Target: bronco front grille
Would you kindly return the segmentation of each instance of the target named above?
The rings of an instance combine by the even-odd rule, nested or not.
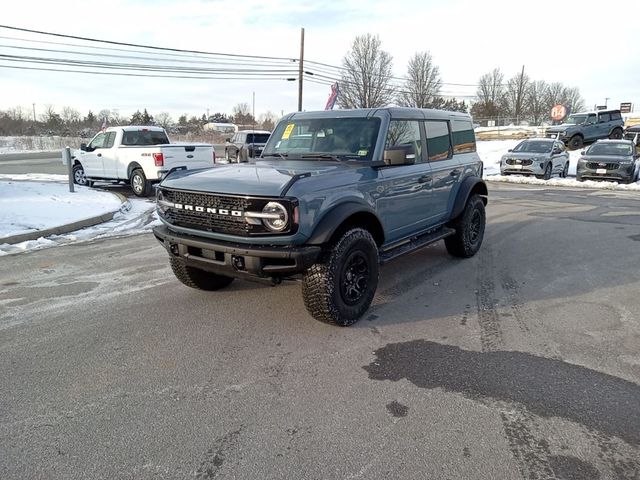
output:
[[[207,208],[211,209],[229,211],[238,211],[244,213],[250,207],[250,200],[242,197],[234,197],[196,193],[172,190],[163,190],[164,199],[172,203],[203,207],[205,211],[197,211],[169,208],[164,212],[164,218],[172,224],[188,228],[228,234],[245,236],[250,234],[251,229],[243,216],[238,216],[214,214],[205,212]]]
[[[241,236],[268,235],[276,234],[268,230],[260,221],[249,222],[245,216],[246,211],[261,212],[268,202],[275,200],[285,206],[289,214],[289,220],[294,218],[293,211],[297,204],[296,199],[277,198],[279,199],[211,194],[160,188],[158,194],[158,212],[165,221],[173,225],[197,230]],[[289,228],[278,234],[293,234],[297,229],[297,224],[291,224]]]

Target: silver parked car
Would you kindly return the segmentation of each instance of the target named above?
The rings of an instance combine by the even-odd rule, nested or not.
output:
[[[525,139],[501,158],[500,169],[502,175],[516,174],[527,175],[534,175],[538,178],[548,180],[553,174],[558,174],[563,178],[567,176],[569,167],[569,155],[563,142],[555,139],[539,138]]]
[[[582,151],[577,167],[576,178],[579,182],[586,179],[599,180],[612,180],[627,183],[631,183],[638,180],[640,165],[640,157],[636,149],[633,141],[627,140],[599,140],[590,146],[586,151]]]

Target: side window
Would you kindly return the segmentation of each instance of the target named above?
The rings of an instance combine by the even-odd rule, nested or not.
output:
[[[109,132],[107,135],[107,137],[104,144],[104,148],[112,148],[114,144],[116,135],[116,132]]]
[[[452,148],[450,140],[448,122],[444,121],[426,121],[425,123],[427,140],[427,148],[428,158],[430,162],[444,160],[452,157]]]
[[[454,154],[475,152],[476,148],[475,135],[471,121],[467,120],[453,120],[452,123],[453,151]]]
[[[599,114],[599,121],[600,123],[609,122],[611,119],[611,117],[609,113],[603,113]]]
[[[89,145],[90,149],[104,148],[104,144],[106,139],[107,134],[105,133],[100,133],[93,139]]]
[[[560,142],[555,142],[554,145],[554,149],[555,149],[560,152],[564,152],[565,148],[564,143]]]
[[[589,114],[587,119],[586,124],[594,124],[597,122],[597,118],[596,114]]]
[[[611,120],[621,120],[622,118],[621,113],[619,112],[611,112]]]
[[[400,147],[408,148],[411,151],[407,154],[414,154],[416,163],[422,162],[422,147],[420,131],[420,125],[418,121],[391,120],[386,141],[385,150]]]

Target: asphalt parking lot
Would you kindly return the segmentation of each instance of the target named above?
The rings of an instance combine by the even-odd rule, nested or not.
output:
[[[611,192],[490,184],[487,231],[481,252],[470,260],[448,257],[442,242],[383,266],[374,305],[362,321],[347,329],[315,322],[304,309],[297,281],[270,287],[238,281],[222,292],[208,293],[187,289],[172,276],[164,249],[149,234],[83,243],[0,258],[0,479],[168,478],[307,479],[345,478],[444,479],[639,479],[640,473],[640,200],[636,192]]]

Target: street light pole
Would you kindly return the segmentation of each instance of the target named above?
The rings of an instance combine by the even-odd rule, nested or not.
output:
[[[303,84],[303,76],[304,72],[303,68],[304,58],[304,28],[301,28],[301,41],[300,46],[299,69],[299,75],[298,82],[299,80],[298,103],[298,111],[302,111],[302,106]]]

